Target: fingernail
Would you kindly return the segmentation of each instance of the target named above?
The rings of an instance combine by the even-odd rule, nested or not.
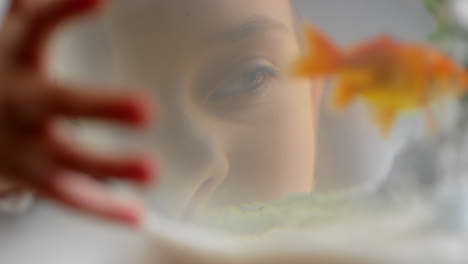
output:
[[[119,220],[123,223],[129,225],[133,227],[138,227],[143,225],[144,220],[144,216],[141,210],[129,209],[125,210],[123,210],[118,217]]]
[[[148,97],[140,96],[136,96],[129,101],[127,116],[134,124],[145,126],[152,124],[156,119],[156,112],[155,106],[152,100],[148,99]]]
[[[141,184],[146,185],[148,185],[154,183],[157,178],[159,178],[160,173],[160,169],[157,162],[154,161],[150,159],[139,159],[139,160],[130,164],[128,168],[128,172],[133,176],[134,180]]]

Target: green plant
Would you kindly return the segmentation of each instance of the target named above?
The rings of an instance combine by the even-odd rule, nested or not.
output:
[[[429,40],[434,43],[447,52],[451,54],[452,48],[452,44],[456,38],[460,36],[464,31],[459,25],[450,11],[449,2],[451,0],[423,0],[429,12],[434,16],[438,23],[436,31],[429,36]]]
[[[453,14],[450,9],[450,4],[451,0],[423,0],[424,3],[428,10],[435,18],[437,22],[437,30],[429,36],[429,40],[442,50],[451,55],[466,66],[468,66],[468,59],[466,55],[468,47],[468,31],[460,25]],[[464,96],[462,99],[462,103],[468,107],[468,96]],[[465,50],[462,55],[455,53],[461,49],[460,48]]]

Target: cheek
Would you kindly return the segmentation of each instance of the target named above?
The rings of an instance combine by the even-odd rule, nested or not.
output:
[[[304,92],[282,97],[284,107],[280,107],[281,111],[273,111],[261,121],[254,126],[237,131],[231,131],[232,141],[227,149],[227,153],[230,164],[230,173],[224,184],[220,187],[218,195],[215,199],[217,203],[242,203],[256,201],[265,201],[281,198],[294,193],[310,191],[312,187],[315,152],[315,131],[314,122],[315,118],[309,91]]]

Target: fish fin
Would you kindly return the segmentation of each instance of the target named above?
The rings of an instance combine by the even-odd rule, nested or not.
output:
[[[462,94],[463,94],[467,92],[468,92],[468,71],[464,71],[462,75],[462,89],[461,87]]]
[[[342,110],[346,108],[351,104],[353,100],[355,100],[358,94],[358,90],[355,86],[345,83],[340,83],[337,87],[336,91],[333,98],[332,105],[334,109],[338,110]]]
[[[350,49],[349,54],[347,58],[347,64],[352,63],[355,59],[360,60],[367,57],[371,56],[375,56],[375,54],[381,54],[383,51],[387,54],[392,54],[392,55],[396,53],[400,50],[401,46],[393,38],[388,35],[382,35],[354,47]]]
[[[388,137],[392,131],[394,127],[397,115],[395,110],[391,109],[380,109],[375,111],[375,119],[383,136]]]
[[[295,75],[301,77],[313,77],[330,74],[337,70],[342,60],[342,55],[339,49],[324,33],[314,26],[310,25],[306,25],[305,30],[305,41],[307,46],[306,48],[308,53],[295,65],[294,70]]]
[[[426,107],[425,110],[426,120],[428,129],[429,129],[431,134],[434,135],[435,135],[439,132],[440,126],[440,125],[434,113],[430,107]]]
[[[382,34],[374,39],[374,44],[378,46],[395,46],[396,48],[397,42],[391,35],[386,34]]]

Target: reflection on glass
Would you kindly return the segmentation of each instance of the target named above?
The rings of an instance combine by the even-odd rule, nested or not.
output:
[[[158,151],[164,160],[165,176],[160,185],[146,192],[145,198],[157,217],[200,223],[211,229],[216,228],[233,233],[248,241],[259,239],[259,244],[248,244],[262,249],[258,256],[247,251],[242,263],[274,263],[275,256],[305,264],[311,259],[327,260],[319,249],[332,253],[334,263],[346,263],[355,253],[358,263],[379,263],[382,258],[389,263],[425,263],[427,248],[433,249],[435,263],[463,263],[467,256],[457,249],[466,242],[458,236],[466,232],[464,180],[453,181],[454,176],[465,172],[462,162],[465,133],[448,133],[443,128],[437,136],[414,140],[404,147],[381,186],[320,194],[313,192],[318,109],[322,88],[334,88],[321,82],[297,79],[291,73],[292,65],[303,55],[307,47],[302,35],[302,25],[288,0],[227,1],[211,0],[192,0],[116,1],[107,18],[119,61],[121,81],[141,83],[151,88],[161,107],[162,117],[158,127],[148,139],[147,146]],[[164,245],[165,238],[177,235],[163,230],[164,223],[156,221],[152,227],[162,256],[175,257],[162,250],[168,248],[184,255],[183,246],[196,244],[195,238],[186,236],[177,243]],[[413,62],[411,53],[403,67],[397,63],[381,70],[384,79],[388,70],[395,70],[406,78],[398,80],[398,99],[406,98],[406,82],[414,77],[405,67]],[[224,244],[217,238],[206,243],[225,253],[240,244]],[[209,250],[197,244],[200,253],[196,257],[207,257],[199,263],[216,263]],[[441,27],[433,49],[448,48],[438,42],[448,35]],[[437,8],[449,1],[425,1],[437,17]],[[361,75],[351,72],[346,78],[362,86]],[[445,76],[434,75],[447,83],[431,81],[430,85],[450,84],[453,80]],[[261,244],[265,234],[271,235],[273,243]],[[419,92],[410,101],[420,107]],[[377,82],[365,83],[371,91]],[[455,158],[446,156],[446,152],[455,152]],[[385,119],[381,124],[383,131],[387,125]],[[457,77],[465,78],[457,68]],[[373,100],[373,104],[381,104],[383,100]],[[426,65],[417,65],[417,72]],[[387,59],[388,54],[378,53]],[[456,262],[445,262],[446,258]],[[358,148],[355,155],[361,155]],[[415,88],[425,89],[424,85]]]
[[[111,18],[114,39],[121,57],[124,80],[141,82],[152,88],[161,105],[163,116],[151,142],[164,159],[166,175],[159,187],[148,194],[155,209],[174,216],[188,216],[199,210],[245,203],[275,200],[297,193],[310,192],[313,186],[315,126],[319,87],[312,87],[309,81],[298,81],[291,78],[289,73],[290,65],[301,53],[301,42],[297,31],[298,23],[289,1],[165,1],[129,3],[122,1],[114,8]]]

